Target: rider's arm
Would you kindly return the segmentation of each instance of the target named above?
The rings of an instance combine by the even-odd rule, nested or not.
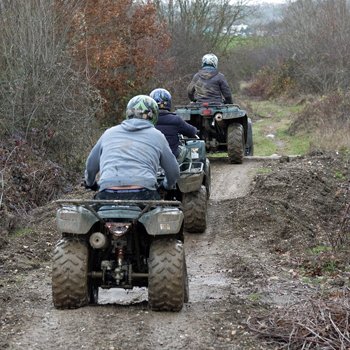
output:
[[[198,132],[197,128],[195,127],[183,120],[182,120],[180,116],[178,120],[178,125],[179,129],[178,130],[178,134],[181,134],[187,137],[194,138],[195,138]]]
[[[231,90],[224,76],[222,74],[222,77],[220,81],[220,86],[221,92],[225,100],[224,103],[227,104],[232,104],[233,102],[233,100]]]
[[[171,189],[176,183],[180,176],[179,165],[168,144],[164,136],[164,140],[161,154],[160,163],[161,167],[163,168],[165,172],[164,187],[167,189]]]
[[[195,101],[195,96],[194,98],[195,90],[195,77],[197,76],[194,76],[192,80],[188,86],[187,89],[188,99],[189,97],[190,101]]]
[[[90,153],[88,157],[86,162],[85,177],[85,181],[88,186],[92,186],[96,181],[96,175],[98,174],[100,166],[100,161],[101,143],[101,139],[100,139],[93,148]]]

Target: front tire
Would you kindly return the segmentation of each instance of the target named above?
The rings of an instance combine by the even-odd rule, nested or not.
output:
[[[207,194],[207,199],[209,200],[211,192],[211,173],[210,162],[208,158],[206,158],[205,165],[205,179],[204,184],[206,188]]]
[[[229,162],[233,164],[242,164],[244,156],[245,151],[244,134],[244,130],[242,125],[237,123],[233,123],[228,126],[227,133],[227,150]]]
[[[184,303],[188,303],[189,301],[189,284],[187,268],[186,260],[184,257]]]
[[[52,294],[54,306],[59,309],[72,309],[87,305],[89,301],[88,272],[88,248],[86,243],[78,240],[64,238],[58,242],[54,250],[53,255],[52,282]]]
[[[148,265],[149,269],[148,292],[148,299],[151,310],[158,311],[179,311],[182,309],[185,299],[189,297],[185,295],[185,270],[186,266],[185,262],[184,247],[181,241],[167,238],[153,241],[150,248],[149,260]]]
[[[183,194],[183,199],[182,201],[184,217],[184,228],[187,232],[192,233],[202,233],[206,230],[207,224],[207,191],[205,186],[201,185],[200,189],[197,191],[186,193]]]

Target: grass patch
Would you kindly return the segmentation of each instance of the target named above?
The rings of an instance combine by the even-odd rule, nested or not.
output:
[[[31,228],[20,228],[15,230],[10,234],[14,237],[24,237],[30,235],[32,235],[36,232]]]
[[[266,100],[264,101],[249,101],[250,108],[253,112],[252,116],[253,122],[253,134],[255,155],[260,156],[269,156],[273,154],[286,155],[302,155],[307,153],[310,148],[310,138],[308,134],[293,136],[288,133],[288,130],[297,113],[303,109],[303,106],[290,104],[291,105],[283,104],[283,105],[275,101]]]
[[[319,255],[321,253],[326,252],[331,250],[331,247],[322,245],[317,245],[319,246],[316,246],[310,249],[310,252],[315,255]]]
[[[347,180],[347,176],[345,175],[340,171],[335,171],[335,178],[339,179],[339,180],[343,181]]]
[[[263,168],[265,167],[257,169],[256,173],[259,175],[266,175],[272,173],[272,169],[270,168]]]
[[[261,299],[261,295],[258,293],[250,293],[252,294],[248,295],[248,299],[253,302],[259,302]]]
[[[211,153],[207,153],[207,156],[210,156],[212,158],[218,158],[225,157],[229,156],[227,154],[227,152],[215,152]]]

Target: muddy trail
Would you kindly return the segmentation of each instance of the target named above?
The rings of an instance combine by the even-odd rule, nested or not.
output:
[[[15,238],[0,250],[0,335],[0,349],[95,349],[118,350],[130,348],[141,349],[276,349],[277,347],[259,339],[247,326],[247,320],[259,311],[282,307],[314,293],[317,288],[298,277],[294,254],[324,238],[320,233],[333,228],[328,216],[341,211],[341,204],[337,192],[339,185],[336,180],[327,180],[330,170],[342,163],[331,157],[318,157],[310,159],[302,159],[284,163],[278,160],[262,161],[248,159],[241,165],[231,165],[221,161],[212,161],[212,193],[208,208],[208,227],[204,234],[186,234],[185,245],[189,278],[190,300],[179,313],[149,311],[147,303],[147,290],[140,288],[128,292],[114,289],[100,292],[99,305],[72,310],[57,310],[53,307],[51,293],[51,266],[50,257],[52,246],[58,238],[54,228],[54,206],[50,205],[44,210],[35,212],[37,228],[30,242],[24,236]],[[292,220],[297,213],[300,219]],[[314,203],[320,203],[316,209]]]

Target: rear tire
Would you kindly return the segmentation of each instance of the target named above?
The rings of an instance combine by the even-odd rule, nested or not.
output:
[[[186,267],[183,243],[179,240],[166,238],[153,241],[150,248],[149,260],[148,265],[149,269],[148,292],[148,299],[151,310],[158,311],[180,311],[182,308],[186,297],[185,288],[185,271]]]
[[[88,275],[88,248],[85,242],[77,240],[64,238],[58,242],[54,250],[53,255],[52,284],[52,293],[54,306],[59,309],[71,309],[80,307],[88,304],[89,300]]]
[[[248,156],[253,156],[254,154],[253,136],[252,127],[252,122],[250,118],[248,118],[248,122],[247,137],[247,141],[245,147],[245,155]]]
[[[188,193],[184,193],[182,203],[183,207],[184,219],[184,228],[187,232],[192,233],[203,233],[207,226],[207,192],[206,188],[203,184],[200,189],[196,191]]]
[[[229,162],[235,164],[242,164],[244,156],[245,151],[244,134],[244,130],[242,125],[237,123],[233,123],[228,126],[227,133],[227,150]]]

